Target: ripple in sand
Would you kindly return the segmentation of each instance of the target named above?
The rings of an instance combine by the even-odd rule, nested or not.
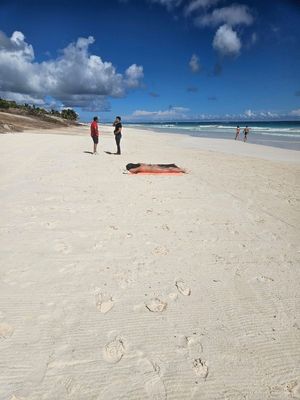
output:
[[[164,384],[162,380],[158,377],[155,377],[146,382],[145,387],[146,391],[148,395],[149,399],[158,400],[163,400],[167,399],[166,389]]]
[[[228,391],[227,389],[224,395],[224,400],[246,400],[247,398],[248,397],[239,391],[235,389],[229,389]]]

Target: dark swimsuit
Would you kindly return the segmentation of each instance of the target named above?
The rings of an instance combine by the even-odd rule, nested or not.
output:
[[[158,166],[158,167],[167,169],[170,168],[179,168],[174,164],[147,164],[150,166]],[[134,163],[130,163],[126,165],[126,169],[128,170],[138,168],[141,166],[141,163],[133,164]]]
[[[179,168],[174,164],[157,164],[159,167],[164,168]]]

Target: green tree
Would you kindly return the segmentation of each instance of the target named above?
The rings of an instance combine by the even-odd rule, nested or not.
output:
[[[61,111],[61,117],[65,119],[72,120],[77,120],[78,116],[76,112],[72,109],[65,109]]]
[[[1,98],[0,99],[0,109],[8,109],[9,107],[9,103],[8,101]]]
[[[51,108],[50,114],[58,117],[61,117],[61,115],[59,111],[52,109]]]

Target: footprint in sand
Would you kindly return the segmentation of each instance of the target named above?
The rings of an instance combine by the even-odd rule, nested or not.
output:
[[[134,282],[134,280],[132,272],[128,270],[128,272],[124,272],[116,274],[114,276],[118,282],[119,286],[123,289],[125,289],[129,286],[131,286]]]
[[[121,279],[119,283],[119,286],[123,289],[125,289],[133,283],[131,282],[135,282],[132,279],[128,278],[123,278],[125,279]]]
[[[13,332],[14,332],[14,328],[10,325],[6,323],[0,323],[0,339],[6,339],[12,336]]]
[[[189,355],[189,358],[193,360],[199,358],[201,353],[203,352],[203,347],[199,336],[189,336],[191,337],[184,336],[180,336],[178,337],[177,350],[178,352],[184,354]]]
[[[144,385],[149,399],[156,400],[163,400],[167,399],[166,389],[163,381],[160,376],[161,372],[161,368],[157,363],[147,358],[141,358],[138,363],[139,370],[142,372],[144,380]]]
[[[150,302],[145,303],[146,308],[151,312],[163,312],[167,307],[167,303],[164,302],[157,298],[154,298],[149,301]]]
[[[273,278],[262,275],[256,278],[256,280],[260,282],[266,283],[269,282],[273,282],[274,280]]]
[[[153,251],[152,253],[154,254],[161,255],[167,255],[169,253],[169,249],[163,246],[157,246]]]
[[[196,375],[204,379],[206,379],[208,375],[208,366],[206,365],[206,361],[200,358],[193,360],[193,369]]]
[[[209,371],[206,361],[199,355],[203,352],[203,347],[201,342],[199,336],[189,336],[191,337],[183,336],[178,337],[178,346],[177,351],[186,355],[188,351],[188,357],[192,362],[192,368],[195,374],[199,377],[205,379],[207,378]]]
[[[287,384],[287,389],[293,399],[300,399],[300,385],[297,381],[293,381]]]
[[[77,395],[83,392],[84,392],[85,388],[82,384],[76,382],[74,378],[70,376],[67,376],[66,378],[61,381],[61,383],[65,389],[68,395],[69,396],[73,398]]]
[[[95,243],[93,247],[93,251],[94,250],[102,249],[103,245],[102,243]]]
[[[113,308],[114,304],[114,302],[111,296],[100,292],[96,292],[95,295],[96,308],[102,313],[104,314],[108,312]]]
[[[175,281],[175,285],[179,293],[185,296],[190,296],[191,294],[191,290],[182,279]]]
[[[168,298],[169,296],[170,300],[175,301],[178,299],[178,295],[177,291],[175,294],[175,292],[171,292],[170,294],[169,292]]]
[[[166,389],[164,384],[162,380],[157,376],[150,379],[150,380],[145,383],[145,388],[148,395],[149,399],[154,400],[163,400],[167,399]]]
[[[104,349],[103,350],[103,356],[104,360],[108,362],[113,364],[117,363],[121,360],[125,353],[125,349],[124,344],[122,339],[118,337],[117,336],[114,340],[105,345]]]
[[[187,346],[189,354],[189,357],[193,359],[196,359],[203,350],[202,343],[200,342],[200,338],[196,336],[192,336],[187,338]]]
[[[138,360],[137,365],[140,371],[146,376],[153,374],[155,375],[159,375],[161,371],[161,369],[159,365],[155,362],[150,359],[143,357]]]
[[[65,254],[67,254],[71,253],[71,247],[62,242],[61,243],[57,243],[55,246],[55,250],[58,252]]]
[[[224,395],[224,400],[246,400],[247,398],[248,397],[239,391],[235,389],[228,390],[227,389]]]
[[[54,222],[43,222],[42,224],[45,228],[50,229],[54,229],[57,225],[57,221],[52,221]]]

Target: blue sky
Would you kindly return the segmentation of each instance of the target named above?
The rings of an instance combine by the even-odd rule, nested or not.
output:
[[[0,96],[22,102],[28,102],[56,108],[67,107],[75,108],[82,120],[89,120],[94,115],[99,115],[102,120],[109,121],[116,115],[122,115],[125,121],[215,120],[222,119],[300,119],[300,23],[300,2],[285,0],[264,1],[190,0],[163,0],[57,1],[1,0],[0,8]]]

